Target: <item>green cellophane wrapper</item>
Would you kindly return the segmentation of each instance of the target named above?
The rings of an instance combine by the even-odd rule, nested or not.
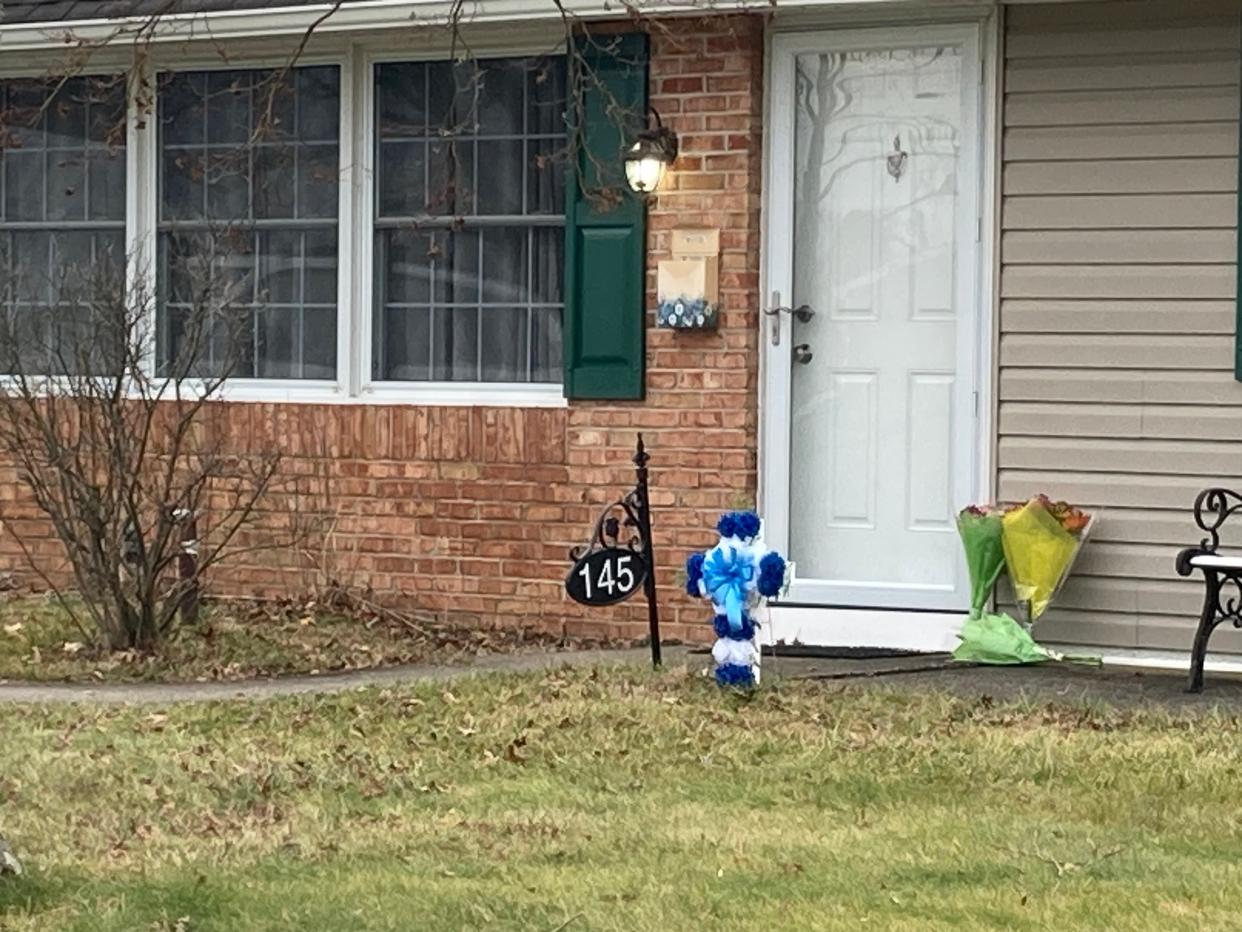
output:
[[[1038,645],[1023,627],[1007,614],[984,613],[973,614],[965,623],[958,637],[962,639],[952,655],[955,660],[963,662],[997,665],[1015,665],[1037,663],[1062,657]]]
[[[1005,556],[1003,540],[1004,528],[1001,514],[995,512],[977,513],[968,509],[958,514],[957,529],[962,543],[970,579],[971,591],[971,616],[975,617],[981,614],[991,595],[999,577],[1005,566]]]

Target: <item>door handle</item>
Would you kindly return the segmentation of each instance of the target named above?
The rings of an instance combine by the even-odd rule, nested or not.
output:
[[[804,365],[809,363],[813,358],[813,352],[807,343],[802,343],[793,346],[793,361]]]
[[[780,315],[784,312],[801,323],[807,323],[814,317],[815,312],[808,304],[803,304],[796,308],[780,305],[780,291],[773,291],[772,296],[772,306],[762,310],[763,315],[771,318],[771,326],[770,333],[771,345],[778,346],[780,342]]]

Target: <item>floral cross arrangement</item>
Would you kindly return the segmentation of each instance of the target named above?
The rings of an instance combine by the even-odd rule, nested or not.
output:
[[[711,599],[715,613],[713,624],[717,639],[712,649],[716,682],[723,687],[752,688],[755,684],[759,656],[755,638],[758,623],[752,615],[763,599],[776,597],[785,586],[786,562],[778,553],[768,550],[761,537],[761,521],[753,511],[727,512],[718,521],[719,542],[707,552],[692,554],[687,561],[687,591],[691,596]]]

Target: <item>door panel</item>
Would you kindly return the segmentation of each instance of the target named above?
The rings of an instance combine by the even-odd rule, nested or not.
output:
[[[773,120],[773,168],[785,157],[791,169],[784,210],[792,231],[785,270],[769,269],[771,282],[787,281],[791,307],[810,306],[814,316],[782,315],[769,348],[768,397],[787,400],[787,451],[769,452],[764,512],[784,539],[798,570],[791,598],[809,603],[932,609],[964,608],[967,594],[953,516],[971,497],[976,468],[974,394],[978,313],[975,229],[972,221],[977,201],[976,89],[965,77],[978,74],[975,44],[966,30],[938,36],[890,31],[858,34],[838,44],[839,33],[775,43],[773,70],[784,68],[789,97],[774,92],[774,103],[793,111]],[[778,222],[780,184],[773,190],[773,224]]]

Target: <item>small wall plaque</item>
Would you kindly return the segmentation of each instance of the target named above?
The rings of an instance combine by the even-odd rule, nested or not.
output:
[[[656,316],[658,326],[682,330],[705,330],[716,329],[718,317],[719,229],[679,229],[673,231],[671,247],[672,257],[659,262],[657,272],[657,291],[659,303]]]

